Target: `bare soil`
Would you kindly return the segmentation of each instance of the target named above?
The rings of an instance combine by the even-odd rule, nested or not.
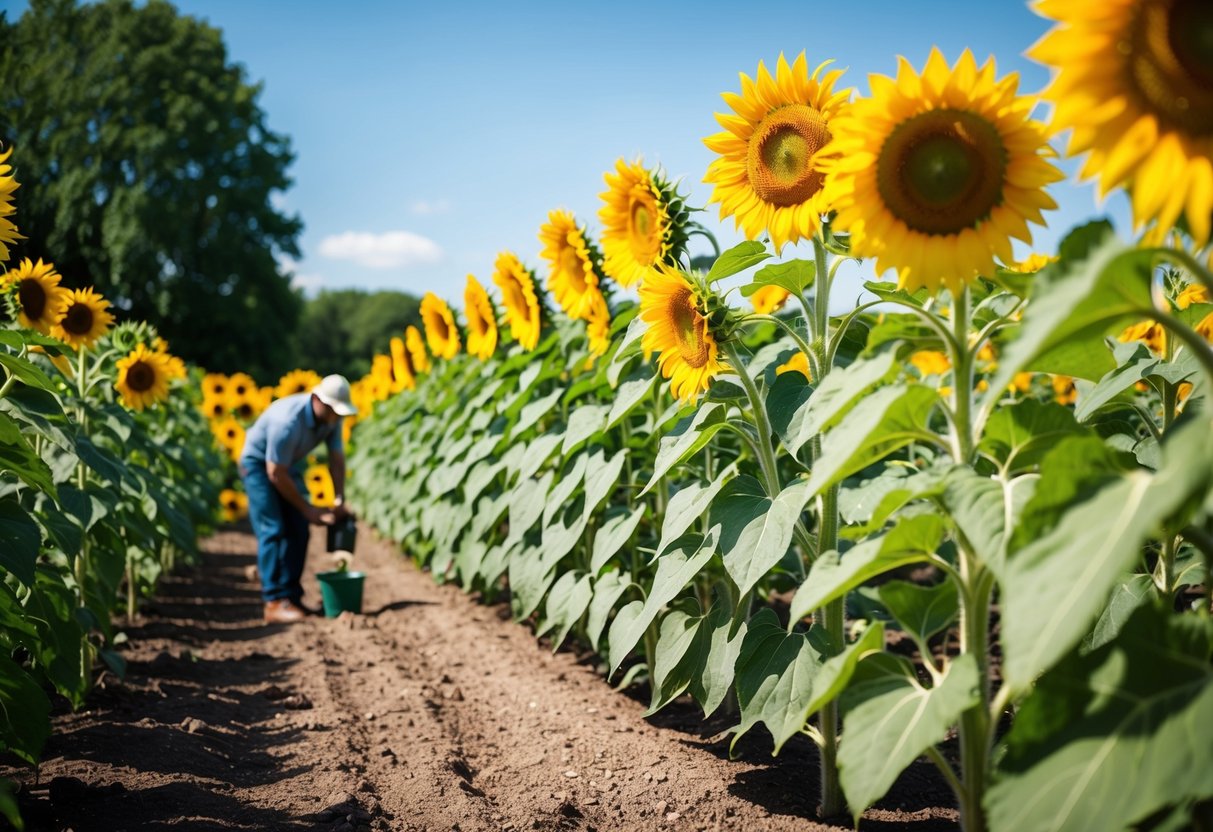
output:
[[[400,557],[394,546],[361,531],[356,567],[368,573],[363,615],[265,626],[257,586],[249,578],[256,541],[238,528],[206,540],[201,568],[169,579],[129,632],[125,679],[104,675],[84,710],[59,709],[40,770],[0,764],[0,775],[17,781],[28,828],[35,830],[378,830],[815,830],[851,828],[850,817],[818,821],[816,752],[807,741],[790,743],[778,759],[770,757],[771,739],[758,728],[742,742],[738,759],[729,760],[727,721],[703,722],[691,703],[680,702],[646,721],[642,693],[613,692],[596,668],[598,659],[566,650],[553,654],[510,618],[506,606],[485,606],[451,586],[439,586]],[[929,764],[919,761],[860,823],[862,830],[955,830],[951,796]],[[313,534],[310,570],[329,568],[321,534]],[[305,582],[311,604],[320,603],[312,572]]]

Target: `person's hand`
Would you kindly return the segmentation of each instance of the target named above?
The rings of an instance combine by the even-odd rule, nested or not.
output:
[[[332,511],[323,510],[315,506],[309,506],[308,511],[304,514],[309,523],[313,525],[331,525],[335,522],[336,518]]]
[[[348,517],[352,517],[353,515],[352,511],[343,503],[335,505],[333,513],[338,520]]]

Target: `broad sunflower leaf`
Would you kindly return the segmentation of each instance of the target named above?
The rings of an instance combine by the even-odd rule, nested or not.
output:
[[[533,613],[556,578],[555,562],[549,563],[543,556],[544,546],[525,546],[513,550],[509,559],[508,569],[511,600],[515,620],[525,619]]]
[[[717,710],[732,686],[735,668],[748,625],[743,619],[733,619],[727,604],[717,600],[707,614],[692,616],[681,610],[671,610],[662,621],[652,676],[652,700],[646,716],[655,713],[684,692],[689,691],[707,717]]]
[[[814,392],[807,378],[801,372],[785,372],[778,375],[768,389],[766,405],[772,427],[789,453],[794,457],[816,434],[805,433],[805,418],[808,412],[808,404]]]
[[[758,480],[748,475],[741,475],[728,482],[712,502],[709,517],[709,525],[719,530],[721,554],[726,571],[733,580],[742,596],[749,592],[784,556],[791,544],[796,523],[809,497],[806,480],[799,480],[787,486],[774,498],[768,496]]]
[[[1134,574],[1125,577],[1115,585],[1108,603],[1091,632],[1082,641],[1082,652],[1089,652],[1099,648],[1115,639],[1135,611],[1157,597],[1153,580],[1148,574]]]
[[[562,440],[562,434],[559,430],[538,436],[526,445],[526,453],[520,463],[518,477],[520,481],[531,478],[547,461],[561,444]]]
[[[598,448],[588,459],[584,476],[585,496],[584,513],[588,516],[598,509],[608,498],[620,483],[620,477],[627,459],[628,449],[622,449],[607,461],[604,449]]]
[[[1069,436],[1089,434],[1089,430],[1079,425],[1070,409],[1053,402],[1043,402],[1033,399],[1025,399],[1017,403],[997,409],[988,420],[978,450],[1008,474],[1021,472],[1036,467],[1047,453],[1060,441]]]
[[[792,598],[790,618],[792,624],[871,578],[901,566],[928,561],[943,539],[945,520],[936,514],[922,514],[905,518],[883,535],[858,544],[840,557],[836,551],[824,552],[814,563],[808,577]]]
[[[559,473],[555,482],[545,498],[542,516],[544,525],[548,526],[559,512],[563,511],[574,494],[583,486],[589,460],[589,454],[582,452],[575,457],[572,462],[565,465],[564,470]]]
[[[606,572],[595,579],[592,584],[593,596],[588,609],[586,631],[586,638],[592,648],[600,652],[600,640],[611,612],[619,599],[631,584],[629,573],[616,569]]]
[[[641,497],[650,490],[674,467],[702,448],[726,423],[728,404],[715,402],[703,405],[680,420],[671,431],[661,437],[651,479],[642,491]]]
[[[737,472],[737,467],[734,462],[720,472],[712,482],[705,484],[696,479],[681,488],[669,499],[662,525],[660,542],[657,548],[657,554],[664,552],[669,545],[691,529],[692,525],[707,512],[713,500],[723,487]]]
[[[982,476],[966,466],[956,466],[945,477],[942,501],[957,528],[985,566],[999,576],[1003,574],[1009,538],[1025,506],[1034,494],[1039,478],[1034,475],[1023,475],[1010,480]]]
[[[610,430],[614,428],[628,416],[636,406],[650,395],[657,377],[652,367],[646,364],[633,373],[619,385],[613,396],[613,400],[606,420],[605,429]]]
[[[0,747],[11,752],[32,765],[38,765],[44,745],[50,734],[50,702],[36,682],[18,665],[9,658],[6,651],[0,651],[0,710],[6,717],[0,724]]]
[[[770,285],[780,287],[792,294],[800,294],[813,285],[816,273],[816,264],[812,261],[796,259],[768,265],[757,271],[754,276],[752,282],[741,287],[741,294],[745,297],[750,297],[762,287]]]
[[[902,771],[930,747],[944,740],[950,727],[957,723],[962,713],[980,702],[978,687],[980,683],[976,658],[965,653],[952,660],[940,682],[933,688],[922,688],[909,661],[883,653],[874,653],[857,668],[855,679],[841,699],[844,710],[843,735],[838,754],[840,780],[856,823],[864,810],[886,794]]]
[[[1074,417],[1080,422],[1085,422],[1092,418],[1100,408],[1115,400],[1147,376],[1161,363],[1161,359],[1153,355],[1145,345],[1138,342],[1122,343],[1109,340],[1117,366],[1102,377],[1095,386],[1080,395],[1074,409]]]
[[[605,429],[609,406],[604,404],[581,404],[574,407],[570,415],[561,450],[562,455],[567,456],[597,434]]]
[[[81,664],[81,647],[84,631],[78,620],[78,598],[65,584],[61,575],[45,566],[39,566],[30,598],[25,601],[26,616],[35,626],[38,636],[24,643],[55,688],[76,706],[81,705],[88,686],[87,675],[92,671]],[[99,608],[107,618],[125,563],[125,549],[98,549],[87,586],[89,606],[95,610]],[[112,566],[115,561],[119,564],[119,577],[113,578]],[[106,563],[111,565],[110,574],[106,575]]]
[[[516,541],[521,541],[542,515],[554,476],[554,472],[548,471],[540,479],[527,479],[520,482],[512,491],[509,506],[509,532],[506,543],[507,548]],[[423,518],[427,512],[422,512]]]
[[[0,441],[0,470],[11,472],[32,488],[55,495],[56,489],[52,473],[46,463],[35,453],[24,437],[18,433],[16,441],[10,442]]]
[[[521,410],[517,421],[512,428],[510,433],[511,437],[517,437],[536,424],[545,415],[551,412],[564,393],[564,387],[558,387],[546,395],[525,405]]]
[[[552,648],[555,653],[566,639],[569,632],[585,612],[593,596],[592,579],[590,573],[579,573],[571,571],[563,573],[551,588],[545,600],[545,620],[536,631],[536,637],[540,637],[550,630],[556,630],[552,640]]]
[[[858,359],[847,367],[834,369],[816,388],[804,409],[803,415],[794,419],[788,430],[794,446],[788,449],[793,452],[818,434],[838,423],[851,407],[872,388],[891,377],[896,371],[896,349],[885,349],[868,358]]]
[[[642,503],[630,512],[624,507],[614,507],[608,510],[608,516],[600,526],[595,530],[590,567],[592,573],[597,574],[608,562],[631,538],[647,510],[647,504]]]
[[[1087,655],[1074,651],[1040,678],[1018,712],[994,784],[986,794],[985,806],[993,832],[1028,829],[1102,832],[1134,828],[1164,808],[1207,798],[1213,793],[1213,769],[1208,740],[1208,726],[1213,723],[1213,627],[1207,617],[1173,615],[1150,604],[1137,610],[1116,638]]]
[[[954,581],[946,580],[934,585],[928,586],[897,580],[891,580],[879,585],[878,594],[881,602],[902,628],[915,634],[924,644],[932,636],[948,627],[958,616],[958,590]]]
[[[743,271],[771,257],[763,243],[756,241],[745,241],[725,251],[714,263],[708,273],[706,279],[710,283]]]
[[[13,376],[26,385],[51,392],[55,391],[55,384],[41,369],[28,360],[4,350],[0,350],[0,363],[9,375]]]
[[[38,525],[18,502],[10,497],[0,497],[0,567],[7,571],[28,587],[33,586],[35,578],[35,567],[42,540],[42,535]]]

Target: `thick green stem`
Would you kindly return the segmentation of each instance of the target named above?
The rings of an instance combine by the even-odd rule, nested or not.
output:
[[[771,441],[773,433],[765,406],[765,402],[761,399],[757,386],[749,374],[737,345],[731,341],[725,343],[724,347],[729,360],[739,377],[750,401],[758,434],[758,440],[755,444],[760,470],[764,480],[764,485],[773,500],[782,489]]]
[[[989,608],[993,583],[983,580],[978,573],[982,569],[966,546],[961,549],[961,574],[965,585],[962,592],[960,646],[960,653],[973,655],[978,661],[980,685],[980,701],[962,715],[960,727],[961,779],[963,790],[960,808],[962,828],[965,832],[984,832],[986,825],[982,803],[988,779],[988,764],[991,738],[990,689],[987,662],[989,630]]]

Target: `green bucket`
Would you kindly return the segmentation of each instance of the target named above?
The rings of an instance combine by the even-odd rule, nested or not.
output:
[[[334,618],[345,612],[361,613],[363,589],[365,574],[361,572],[326,571],[315,574],[320,586],[325,616],[329,618]]]

